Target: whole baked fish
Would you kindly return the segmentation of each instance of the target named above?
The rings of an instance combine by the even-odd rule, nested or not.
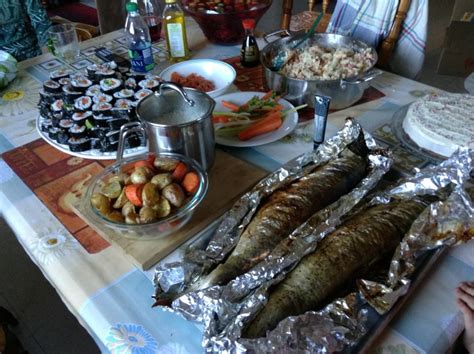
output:
[[[343,195],[351,191],[367,174],[368,162],[368,151],[362,133],[359,138],[344,149],[337,158],[317,168],[312,172],[292,183],[285,188],[277,190],[262,203],[252,220],[247,226],[234,249],[224,262],[217,266],[214,270],[191,286],[190,291],[200,290],[215,285],[225,284],[236,277],[246,272],[265,258],[281,240],[287,236],[313,214],[334,202]]]
[[[427,197],[408,200],[394,200],[387,204],[379,204],[359,211],[321,241],[316,250],[302,259],[298,265],[279,283],[270,292],[268,302],[244,331],[243,337],[250,338],[257,338],[265,336],[267,330],[273,330],[280,321],[289,316],[299,315],[311,310],[316,310],[331,300],[363,270],[384,257],[391,256],[399,243],[414,221],[430,202]]]

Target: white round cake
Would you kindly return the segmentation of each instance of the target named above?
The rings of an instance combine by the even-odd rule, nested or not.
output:
[[[422,148],[443,156],[448,157],[461,146],[465,146],[474,147],[474,96],[466,94],[442,94],[438,95],[431,95],[412,103],[403,122],[403,129],[414,142]]]

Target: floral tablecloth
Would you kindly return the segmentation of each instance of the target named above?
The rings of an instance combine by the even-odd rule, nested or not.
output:
[[[188,322],[165,308],[152,308],[154,291],[151,280],[154,271],[140,272],[115,247],[103,247],[91,250],[86,242],[79,242],[51,211],[42,202],[4,160],[0,158],[0,210],[26,251],[48,280],[56,289],[66,305],[93,337],[101,350],[119,353],[141,352],[146,353],[201,353],[201,330],[198,325]],[[461,317],[455,305],[453,291],[459,281],[472,278],[474,267],[474,244],[472,243],[453,249],[441,259],[401,312],[384,332],[374,351],[381,353],[442,353],[461,331]],[[374,89],[385,95],[342,111],[330,113],[326,136],[331,136],[342,126],[345,117],[354,116],[384,145],[394,148],[397,168],[408,173],[413,167],[421,167],[434,162],[429,157],[413,154],[401,144],[393,130],[392,118],[403,106],[434,89],[425,85],[390,74],[385,73],[374,81]],[[0,93],[0,154],[38,139],[35,124],[37,113],[38,90],[50,71],[63,64],[49,54],[21,63],[19,76],[8,88]],[[290,159],[312,148],[312,122],[308,121],[300,124],[290,136],[274,143],[254,148],[224,148],[235,155],[271,171]],[[208,44],[195,24],[191,22],[189,26],[190,42],[194,57],[204,57],[221,59],[238,56],[239,47],[219,47]],[[70,65],[77,69],[95,61],[93,50],[99,46],[107,46],[119,54],[125,50],[122,33],[116,32],[82,43],[82,57]],[[170,64],[166,62],[163,41],[154,45],[155,59],[158,63],[157,71]],[[183,253],[181,247],[163,262],[168,262],[177,258]],[[65,159],[66,164],[81,164],[80,158]],[[48,153],[37,153],[42,163],[48,160]],[[35,165],[22,167],[29,170]],[[44,192],[46,197],[50,190]]]

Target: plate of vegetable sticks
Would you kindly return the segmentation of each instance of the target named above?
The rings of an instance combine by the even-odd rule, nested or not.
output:
[[[214,124],[215,138],[217,143],[223,145],[237,147],[249,147],[262,145],[276,141],[291,133],[298,123],[298,115],[297,110],[306,107],[306,105],[295,107],[287,101],[279,97],[276,93],[270,91],[266,93],[262,92],[236,92],[217,97],[212,119]]]

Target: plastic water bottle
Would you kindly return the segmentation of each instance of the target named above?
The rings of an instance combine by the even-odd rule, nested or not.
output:
[[[128,13],[125,26],[125,30],[128,42],[130,61],[131,59],[132,70],[136,72],[146,72],[151,71],[154,67],[153,55],[151,45],[151,41],[148,27],[138,11],[138,4],[129,1],[126,5],[127,14]]]

